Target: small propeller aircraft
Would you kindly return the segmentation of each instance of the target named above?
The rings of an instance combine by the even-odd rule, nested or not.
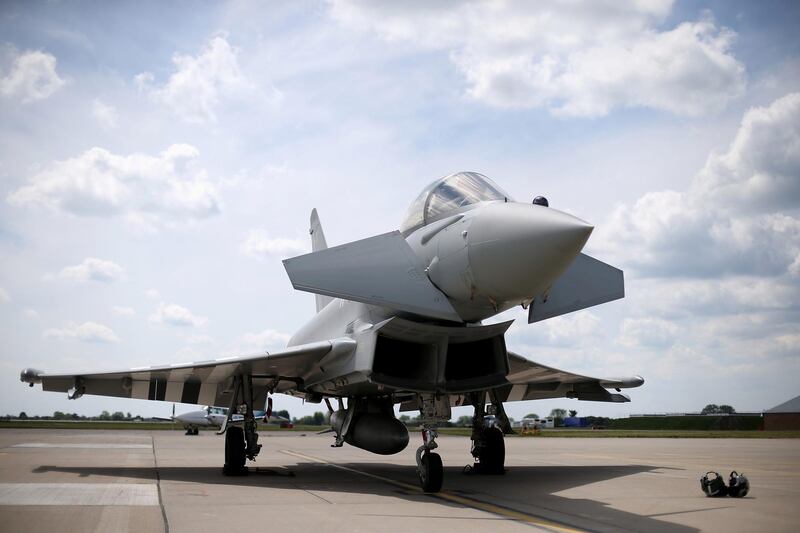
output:
[[[284,267],[295,289],[315,293],[317,313],[290,340],[285,350],[181,364],[135,368],[127,371],[50,374],[33,369],[22,370],[21,381],[42,384],[43,390],[67,392],[69,400],[88,394],[209,405],[229,405],[219,433],[225,433],[225,475],[246,475],[246,460],[254,460],[260,451],[253,405],[263,405],[272,394],[281,393],[328,404],[335,447],[346,443],[377,454],[395,454],[406,448],[410,439],[406,426],[395,417],[395,405],[402,411],[420,411],[422,442],[415,455],[421,487],[428,492],[440,491],[443,481],[442,459],[436,452],[437,427],[451,418],[451,406],[473,406],[472,452],[475,473],[504,473],[504,435],[512,432],[504,407],[504,402],[563,397],[606,402],[630,402],[619,390],[643,385],[641,376],[603,379],[574,374],[537,363],[506,349],[505,334],[512,321],[485,325],[483,321],[517,305],[527,308],[529,324],[624,297],[623,272],[581,252],[594,227],[581,219],[550,207],[546,198],[539,196],[530,203],[516,202],[488,177],[472,172],[459,172],[439,179],[426,188],[412,204],[399,230],[328,248],[316,209],[310,214],[311,253],[284,260]]]
[[[156,419],[181,423],[186,431],[186,435],[198,435],[200,427],[212,427],[221,428],[227,419],[227,409],[223,407],[205,406],[199,410],[188,411],[177,415],[175,413],[175,405],[173,404],[172,416],[169,418],[153,417]],[[259,411],[255,410],[253,414],[256,419],[260,419],[265,424],[276,424],[283,428],[289,428],[294,427],[289,419],[271,414],[269,411]],[[244,416],[240,414],[234,414],[231,419],[231,423],[240,423],[244,421]]]

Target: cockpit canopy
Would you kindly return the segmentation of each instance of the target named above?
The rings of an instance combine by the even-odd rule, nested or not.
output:
[[[437,180],[423,190],[421,194],[412,203],[400,228],[401,232],[406,235],[421,227],[460,211],[465,207],[484,201],[511,200],[508,194],[487,177],[481,174],[473,172],[459,172]]]

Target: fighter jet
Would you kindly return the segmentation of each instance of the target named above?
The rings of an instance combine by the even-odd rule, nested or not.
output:
[[[490,324],[483,321],[518,305],[528,309],[529,324],[624,297],[623,272],[581,252],[594,227],[574,216],[550,207],[546,198],[538,196],[531,202],[518,202],[487,177],[474,172],[459,172],[434,181],[413,201],[399,230],[328,248],[316,209],[310,214],[311,253],[284,260],[284,267],[294,288],[316,294],[316,313],[291,339],[284,350],[180,364],[135,368],[127,371],[50,374],[29,368],[22,371],[21,380],[31,385],[41,383],[44,391],[64,391],[71,400],[87,394],[211,405],[229,405],[220,433],[225,433],[225,475],[246,475],[246,460],[255,460],[260,452],[253,405],[261,405],[274,394],[289,394],[313,403],[325,401],[329,408],[335,447],[347,444],[378,454],[396,454],[408,446],[409,431],[395,416],[395,405],[402,411],[419,411],[422,441],[416,452],[417,473],[423,490],[436,493],[443,484],[443,464],[436,452],[437,427],[451,418],[451,406],[471,405],[474,411],[471,444],[475,474],[504,473],[504,435],[513,432],[503,406],[505,402],[562,397],[609,402],[629,402],[619,390],[643,385],[642,377],[596,378],[567,372],[536,363],[507,349],[505,335],[512,321]],[[242,422],[233,421],[234,414],[242,415]]]

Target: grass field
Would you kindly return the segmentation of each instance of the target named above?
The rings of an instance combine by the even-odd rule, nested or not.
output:
[[[600,430],[559,428],[543,430],[536,434],[514,435],[519,438],[687,438],[800,438],[800,431],[719,430],[700,430],[644,429],[628,430],[610,429]],[[168,422],[113,422],[91,421],[58,421],[38,420],[14,421],[0,421],[0,428],[47,429],[98,429],[121,430],[167,430],[183,431],[182,425]],[[258,431],[295,432],[317,432],[329,429],[325,426],[300,425],[290,429],[283,429],[273,425],[259,425]],[[452,427],[439,429],[439,434],[469,437],[471,428]],[[412,435],[418,428],[408,428]]]
[[[0,421],[0,429],[4,428],[33,429],[39,428],[44,429],[100,429],[123,430],[167,430],[184,431],[183,425],[177,423],[163,422],[84,421],[26,420],[28,421],[13,420],[11,421]],[[327,426],[298,425],[291,429],[281,428],[274,425],[265,425],[259,424],[258,431],[302,431],[309,432],[326,430]],[[217,428],[199,428],[202,430],[215,431]]]
[[[770,431],[744,430],[619,430],[611,429],[601,430],[579,429],[549,429],[541,431],[537,434],[518,434],[518,438],[652,438],[755,438],[759,439],[770,438],[800,438],[800,431]],[[456,435],[469,436],[472,431],[468,428],[440,428],[439,433],[449,435]]]

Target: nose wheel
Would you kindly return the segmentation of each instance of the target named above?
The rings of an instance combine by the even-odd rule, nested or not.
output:
[[[424,492],[435,493],[441,490],[443,482],[443,466],[441,458],[437,453],[431,451],[438,447],[435,439],[438,435],[435,429],[427,428],[422,429],[423,445],[418,448],[416,452],[417,470],[421,486]]]
[[[435,493],[441,490],[443,482],[443,466],[441,458],[439,454],[430,452],[423,453],[418,466],[418,473],[421,486],[424,492]]]

